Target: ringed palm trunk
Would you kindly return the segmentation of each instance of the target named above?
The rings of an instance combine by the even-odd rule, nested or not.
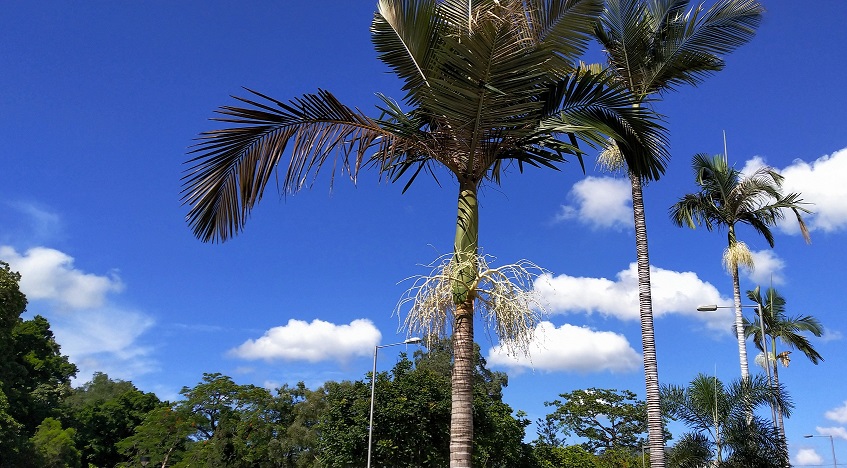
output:
[[[744,334],[739,275],[738,261],[731,257],[729,266],[731,272],[733,283],[733,290],[735,314],[735,329],[738,342],[740,364],[741,376],[745,380],[749,379],[749,374],[748,361],[746,349],[746,338]],[[734,226],[729,226],[729,248],[731,250],[736,241]]]
[[[778,371],[778,362],[776,350],[776,345],[777,343],[775,338],[771,338],[771,349],[773,353],[774,357],[773,362],[773,388],[779,388]],[[781,439],[783,444],[787,444],[787,440],[785,435],[783,413],[781,409],[778,406],[776,410],[778,422],[778,427]]]
[[[453,298],[455,306],[453,329],[453,367],[451,379],[451,402],[450,468],[471,468],[473,442],[473,379],[474,339],[473,330],[474,308],[474,292],[471,286],[477,277],[476,259],[478,248],[478,225],[479,219],[476,184],[471,181],[460,181],[460,188],[454,248],[454,259],[459,268],[453,287]]]
[[[630,172],[636,244],[640,314],[647,408],[648,443],[650,448],[650,466],[654,468],[665,468],[664,439],[660,401],[660,394],[653,322],[651,290],[651,280],[649,266],[649,255],[642,187],[640,178]]]

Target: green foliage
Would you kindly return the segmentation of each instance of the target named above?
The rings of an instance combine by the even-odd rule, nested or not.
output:
[[[52,418],[46,418],[38,427],[35,434],[30,440],[35,450],[38,466],[44,468],[74,468],[80,466],[80,454],[73,441],[75,432],[73,428],[63,429],[59,421]]]
[[[372,454],[374,466],[397,466],[440,467],[449,465],[450,387],[450,369],[451,348],[449,340],[435,339],[428,352],[416,351],[412,360],[403,355],[391,371],[378,373],[376,377]],[[488,370],[477,345],[474,378],[474,466],[491,467],[521,467],[531,460],[530,448],[522,442],[528,420],[514,416],[511,408],[502,401],[502,388],[508,383],[505,374]],[[346,382],[329,382],[319,391],[326,412],[317,427],[319,435],[318,451],[324,467],[360,466],[367,456],[368,420],[370,408],[370,381]]]
[[[626,390],[621,391],[610,389],[589,388],[560,394],[561,399],[545,402],[546,406],[555,407],[555,411],[547,416],[547,421],[554,424],[566,436],[571,434],[587,440],[581,444],[590,453],[602,452],[621,448],[639,451],[644,441],[643,435],[646,431],[646,404],[637,398],[633,392]]]
[[[297,459],[305,450],[294,442],[308,438],[301,433],[293,432],[294,440],[286,440],[295,418],[294,407],[306,392],[302,384],[293,390],[285,386],[279,389],[276,398],[268,390],[252,385],[236,385],[230,377],[216,373],[204,374],[202,381],[193,388],[184,387],[181,394],[186,398],[170,407],[159,408],[149,413],[133,435],[119,443],[120,451],[131,458],[131,463],[137,463],[143,455],[149,457],[151,463],[179,467],[186,466],[249,467],[306,466],[297,463]]]
[[[120,453],[128,457],[130,461],[119,466],[135,467],[140,465],[140,457],[147,456],[152,466],[171,466],[180,460],[189,442],[189,435],[195,431],[191,415],[185,411],[175,410],[170,407],[159,407],[148,413],[143,421],[135,430],[133,435],[117,443],[116,446]]]
[[[96,373],[91,381],[74,390],[65,402],[68,424],[76,429],[76,443],[81,450],[83,465],[106,466],[114,466],[126,458],[119,453],[116,445],[119,441],[133,435],[136,427],[140,425],[148,413],[162,404],[154,394],[141,392],[131,382],[111,380],[105,373]]]
[[[21,315],[26,311],[27,299],[19,288],[20,274],[11,271],[7,263],[0,261],[0,392],[3,396],[0,400],[0,420],[8,421],[0,430],[4,439],[0,443],[0,466],[24,467],[31,466],[35,459],[33,448],[29,441],[45,418],[60,417],[60,403],[70,392],[70,380],[76,373],[76,366],[69,362],[67,356],[63,356],[46,319],[38,314],[30,320],[22,320]]]
[[[597,457],[581,446],[577,445],[565,446],[552,446],[544,444],[537,444],[534,449],[533,453],[540,468],[558,468],[562,467],[577,468],[597,468]]]
[[[711,462],[721,467],[765,466],[772,467],[788,466],[787,449],[774,425],[751,412],[761,406],[772,405],[788,416],[793,405],[781,386],[772,387],[763,376],[759,375],[746,379],[739,379],[725,386],[718,378],[700,374],[685,388],[671,385],[662,387],[663,411],[672,418],[679,420],[691,429],[670,451],[669,459],[677,461],[681,467],[697,467]]]

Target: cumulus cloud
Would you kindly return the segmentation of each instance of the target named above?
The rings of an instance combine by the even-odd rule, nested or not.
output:
[[[638,370],[643,362],[640,354],[635,351],[624,336],[608,331],[596,331],[586,327],[581,327],[565,324],[558,328],[550,322],[544,321],[537,326],[532,342],[529,347],[529,356],[509,356],[501,344],[488,350],[487,361],[490,365],[514,369],[529,368],[546,371],[571,371],[583,373],[598,372],[626,372]]]
[[[574,201],[574,205],[563,205],[559,213],[556,217],[556,221],[575,219],[594,228],[606,228],[627,229],[632,227],[631,188],[628,180],[608,177],[588,177],[574,184],[568,196]]]
[[[826,412],[825,413],[825,417],[830,420],[843,424],[847,424],[847,400],[842,405]]]
[[[31,248],[22,255],[10,246],[0,246],[0,257],[12,265],[21,275],[20,286],[30,300],[49,300],[63,309],[87,309],[101,307],[105,303],[107,294],[122,291],[124,286],[117,276],[113,274],[106,276],[86,273],[74,267],[74,258],[58,250],[42,247]]]
[[[784,284],[784,280],[783,271],[785,267],[785,262],[772,250],[751,251],[755,267],[752,272],[743,267],[741,270],[745,276],[755,283],[761,285],[768,285],[772,284],[777,285]]]
[[[843,181],[847,173],[847,147],[828,155],[822,156],[812,162],[808,162],[798,159],[788,166],[778,170],[785,177],[783,188],[786,193],[796,192],[801,193],[804,201],[811,203],[806,207],[814,212],[803,216],[810,229],[831,232],[847,228],[847,204],[842,202],[847,196],[847,185]],[[799,227],[792,213],[787,213],[785,221],[780,224],[780,229],[789,234],[799,234]],[[743,170],[746,174],[765,163],[761,157],[755,157],[746,163]]]
[[[315,362],[334,360],[344,362],[352,356],[368,356],[372,354],[374,347],[380,342],[381,334],[371,321],[366,319],[357,319],[348,324],[339,325],[317,319],[310,322],[292,319],[285,325],[271,328],[261,338],[248,340],[230,351],[231,355],[244,359],[285,360]]]
[[[821,435],[826,436],[831,436],[835,438],[839,438],[847,440],[847,430],[843,427],[816,427],[816,431]]]
[[[614,279],[600,278],[575,277],[564,274],[556,276],[545,274],[536,279],[534,289],[550,313],[561,314],[584,312],[616,317],[622,320],[639,320],[637,263],[631,263],[627,269],[618,273]],[[733,313],[728,309],[719,309],[714,312],[698,312],[696,307],[706,304],[731,304],[731,299],[721,297],[717,289],[708,282],[702,280],[693,272],[677,272],[652,266],[651,273],[653,312],[656,317],[669,314],[679,314],[692,316],[704,321],[710,329],[725,331],[731,328]]]
[[[155,369],[158,365],[150,356],[152,350],[138,345],[138,339],[154,325],[154,320],[144,313],[113,304],[110,300],[110,295],[122,292],[125,286],[115,274],[99,275],[85,272],[75,267],[73,257],[61,251],[44,247],[31,248],[22,254],[9,246],[0,246],[0,258],[9,263],[12,269],[21,273],[20,288],[30,302],[37,302],[37,312],[47,318],[61,349],[79,369],[77,380],[86,381],[97,371],[106,373],[113,378],[128,380]]]
[[[793,460],[793,464],[801,466],[810,465],[823,465],[823,458],[813,449],[803,448],[798,450]]]

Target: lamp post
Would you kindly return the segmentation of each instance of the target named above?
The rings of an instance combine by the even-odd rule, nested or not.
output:
[[[832,435],[805,435],[802,437],[807,438],[819,437],[823,438],[827,437],[830,439],[833,462],[833,468],[837,468],[837,464],[834,447],[834,440]]]
[[[418,337],[412,337],[401,342],[383,345],[376,345],[374,348],[373,363],[373,367],[371,379],[371,390],[370,409],[368,433],[368,443],[367,464],[367,468],[371,468],[372,452],[373,422],[375,394],[375,383],[377,360],[378,350],[382,348],[406,344],[418,344],[423,340]]]
[[[771,374],[771,370],[764,324],[762,312],[762,308],[757,304],[755,305],[741,305],[742,308],[755,308],[759,319],[763,350],[764,352],[766,372],[769,386],[773,389],[773,382]],[[734,307],[726,306],[719,306],[713,304],[700,306],[696,309],[701,312],[712,312],[718,309],[734,309]],[[771,407],[773,427],[779,428],[777,421],[776,412],[772,404]]]
[[[765,364],[769,385],[773,386],[773,383],[771,373],[770,361],[767,346],[767,340],[765,334],[765,329],[761,307],[758,305],[741,305],[742,308],[756,308],[759,320],[765,360]],[[732,309],[735,307],[725,306],[718,306],[713,304],[711,305],[705,305],[697,307],[697,310],[701,312],[712,312],[718,309]]]

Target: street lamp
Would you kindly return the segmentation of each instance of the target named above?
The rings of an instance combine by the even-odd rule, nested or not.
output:
[[[149,463],[150,461],[150,457],[148,456],[141,456],[140,458],[140,462],[142,466],[142,467],[146,467]]]
[[[755,308],[760,322],[760,327],[762,338],[762,342],[764,353],[768,382],[772,387],[773,385],[769,356],[767,348],[767,340],[765,334],[765,330],[761,307],[758,305],[741,305],[742,308]],[[718,306],[713,304],[711,305],[705,305],[697,307],[697,310],[701,312],[712,312],[718,309],[734,309],[734,306]]]
[[[826,437],[830,438],[833,461],[833,467],[837,468],[836,455],[835,457],[834,443],[833,436],[831,435],[806,435],[802,436],[805,438],[820,437],[824,438]]]
[[[382,348],[400,345],[417,344],[421,343],[422,339],[419,337],[412,337],[401,342],[383,345],[376,345],[374,348],[373,367],[371,379],[371,389],[370,410],[368,434],[368,443],[367,468],[371,468],[372,452],[373,420],[374,412],[375,390],[375,383],[377,360],[378,350]]]

